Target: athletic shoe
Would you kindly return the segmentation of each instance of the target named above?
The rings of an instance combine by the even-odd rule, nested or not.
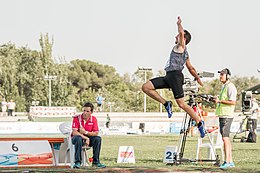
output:
[[[230,162],[229,165],[230,163],[230,167],[235,167],[235,166],[234,162]]]
[[[220,167],[221,169],[225,169],[235,167],[234,162],[229,162],[231,163],[224,162]]]
[[[223,164],[219,165],[221,166],[226,164],[228,162],[224,161]]]
[[[94,164],[93,162],[92,166],[94,167],[101,168],[105,168],[107,166],[104,164],[100,164],[102,163]]]
[[[165,108],[168,114],[168,118],[171,118],[172,116],[172,105],[171,101],[166,101],[166,105]]]
[[[80,163],[75,163],[73,166],[73,168],[79,169],[81,165]]]
[[[205,125],[204,121],[201,121],[201,124],[198,128],[198,129],[200,133],[200,137],[203,138],[204,138],[206,131],[205,130],[204,123]]]

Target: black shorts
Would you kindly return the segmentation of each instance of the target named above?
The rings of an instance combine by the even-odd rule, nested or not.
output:
[[[231,125],[233,120],[233,118],[219,118],[220,134],[221,132],[222,137],[229,137]]]
[[[97,102],[97,106],[100,107],[101,107],[102,104],[98,103]]]
[[[184,85],[184,76],[182,72],[180,71],[171,71],[166,73],[166,76],[162,77],[160,77],[154,78],[150,80],[152,83],[155,89],[161,89],[168,88],[172,89],[173,94],[175,99],[183,98],[184,96],[183,83]]]

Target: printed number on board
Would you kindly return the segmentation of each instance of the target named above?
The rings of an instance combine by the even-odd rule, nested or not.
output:
[[[166,159],[173,159],[173,153],[171,151],[167,151],[169,152],[166,152]]]
[[[16,152],[19,150],[17,146],[14,144],[12,144],[12,150]]]

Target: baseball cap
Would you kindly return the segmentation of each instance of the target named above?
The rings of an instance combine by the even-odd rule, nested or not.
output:
[[[220,71],[217,72],[219,73],[231,75],[231,73],[229,69],[227,68],[224,69]]]

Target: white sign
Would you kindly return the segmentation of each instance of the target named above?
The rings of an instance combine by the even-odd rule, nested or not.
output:
[[[15,167],[20,166],[40,166],[38,165],[45,166],[49,166],[53,165],[53,156],[51,148],[49,142],[46,140],[40,140],[38,141],[0,141],[0,167],[15,166]]]
[[[164,158],[163,162],[166,163],[173,163],[173,161],[177,159],[177,146],[166,146],[164,154]]]
[[[133,146],[120,146],[119,149],[117,163],[135,163],[134,149]]]

